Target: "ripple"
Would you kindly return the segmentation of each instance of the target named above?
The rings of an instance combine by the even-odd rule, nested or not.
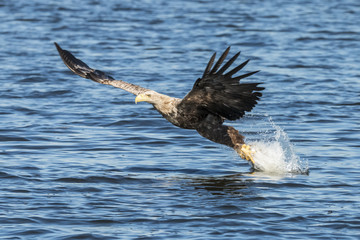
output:
[[[7,142],[11,141],[12,142],[22,142],[31,141],[28,139],[23,137],[13,136],[6,136],[0,135],[0,141]]]
[[[117,239],[116,237],[106,236],[108,235],[97,234],[93,234],[85,233],[83,234],[73,234],[67,235],[62,237],[63,240],[83,239],[97,239],[101,240],[110,239]]]
[[[157,180],[155,180],[144,178],[137,178],[118,176],[112,176],[114,177],[106,176],[108,177],[102,176],[87,176],[82,178],[76,177],[65,177],[54,179],[55,182],[70,183],[94,183],[101,184],[99,183],[118,184],[137,184],[148,183],[152,183]]]
[[[38,222],[31,219],[25,218],[8,217],[8,216],[6,217],[0,217],[0,222],[1,220],[2,224],[29,224],[36,223]]]
[[[14,234],[16,234],[26,236],[30,236],[34,235],[37,236],[46,234],[50,234],[54,232],[49,230],[43,229],[30,229],[32,230],[19,231]]]
[[[0,172],[0,178],[5,179],[22,179],[21,177],[14,175],[4,172]]]

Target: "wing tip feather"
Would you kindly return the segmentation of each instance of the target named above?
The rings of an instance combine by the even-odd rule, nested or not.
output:
[[[62,49],[57,42],[54,42],[54,44],[57,50],[60,52],[62,51]]]
[[[78,59],[70,52],[61,48],[60,45],[55,42],[54,43],[54,44],[61,58],[64,63],[71,71],[80,76],[84,78],[89,78],[92,80],[94,80],[89,77],[89,73],[93,72],[94,70],[91,68],[85,63],[79,59]]]
[[[243,74],[239,76],[233,78],[234,80],[238,81],[244,78],[246,78],[259,72],[261,71],[259,70],[257,70],[255,71]]]
[[[216,52],[215,52],[210,59],[207,65],[203,74],[203,78],[207,76],[210,72],[211,71],[211,67],[212,67],[216,56]]]
[[[233,63],[239,56],[241,52],[239,52],[235,54],[228,62],[224,64],[222,68],[216,73],[216,75],[220,75],[224,73]]]
[[[231,46],[228,46],[227,48],[222,54],[218,60],[213,68],[210,73],[213,74],[215,74],[219,68],[220,67],[227,56],[230,50]]]

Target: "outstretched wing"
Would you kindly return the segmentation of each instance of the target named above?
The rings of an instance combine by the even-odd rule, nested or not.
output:
[[[67,67],[76,74],[84,78],[90,79],[94,81],[102,84],[111,85],[115,87],[120,88],[133,94],[138,95],[149,90],[149,89],[144,88],[134,84],[128,83],[124,81],[120,80],[116,80],[112,77],[102,71],[90,68],[88,65],[79,59],[75,58],[73,54],[68,51],[63,49],[55,42],[55,45],[58,51],[61,58]]]
[[[232,64],[240,54],[240,52],[236,54],[226,63],[221,67],[231,47],[228,47],[213,67],[216,53],[213,54],[204,72],[203,76],[196,81],[191,91],[186,95],[182,101],[183,105],[191,104],[196,105],[212,113],[223,117],[229,120],[235,120],[243,116],[246,112],[250,112],[262,95],[260,92],[265,88],[257,86],[261,83],[240,83],[241,79],[248,77],[258,72],[258,71],[251,72],[235,77],[232,76],[242,69],[249,61],[249,59],[226,73],[224,73]]]

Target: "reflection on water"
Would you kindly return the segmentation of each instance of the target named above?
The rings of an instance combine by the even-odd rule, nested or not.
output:
[[[209,192],[214,195],[232,195],[241,196],[245,194],[248,188],[249,184],[253,181],[244,177],[240,174],[231,175],[219,177],[206,177],[192,178],[189,184],[194,187],[194,191],[205,190]]]

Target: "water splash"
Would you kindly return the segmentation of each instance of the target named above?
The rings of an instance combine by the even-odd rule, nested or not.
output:
[[[308,174],[309,171],[308,162],[300,158],[296,153],[294,147],[285,131],[279,126],[275,124],[271,117],[260,117],[261,124],[251,115],[246,121],[251,120],[255,120],[251,135],[248,139],[247,144],[249,144],[255,152],[254,155],[254,169],[257,171],[280,174],[290,173],[303,174]]]

